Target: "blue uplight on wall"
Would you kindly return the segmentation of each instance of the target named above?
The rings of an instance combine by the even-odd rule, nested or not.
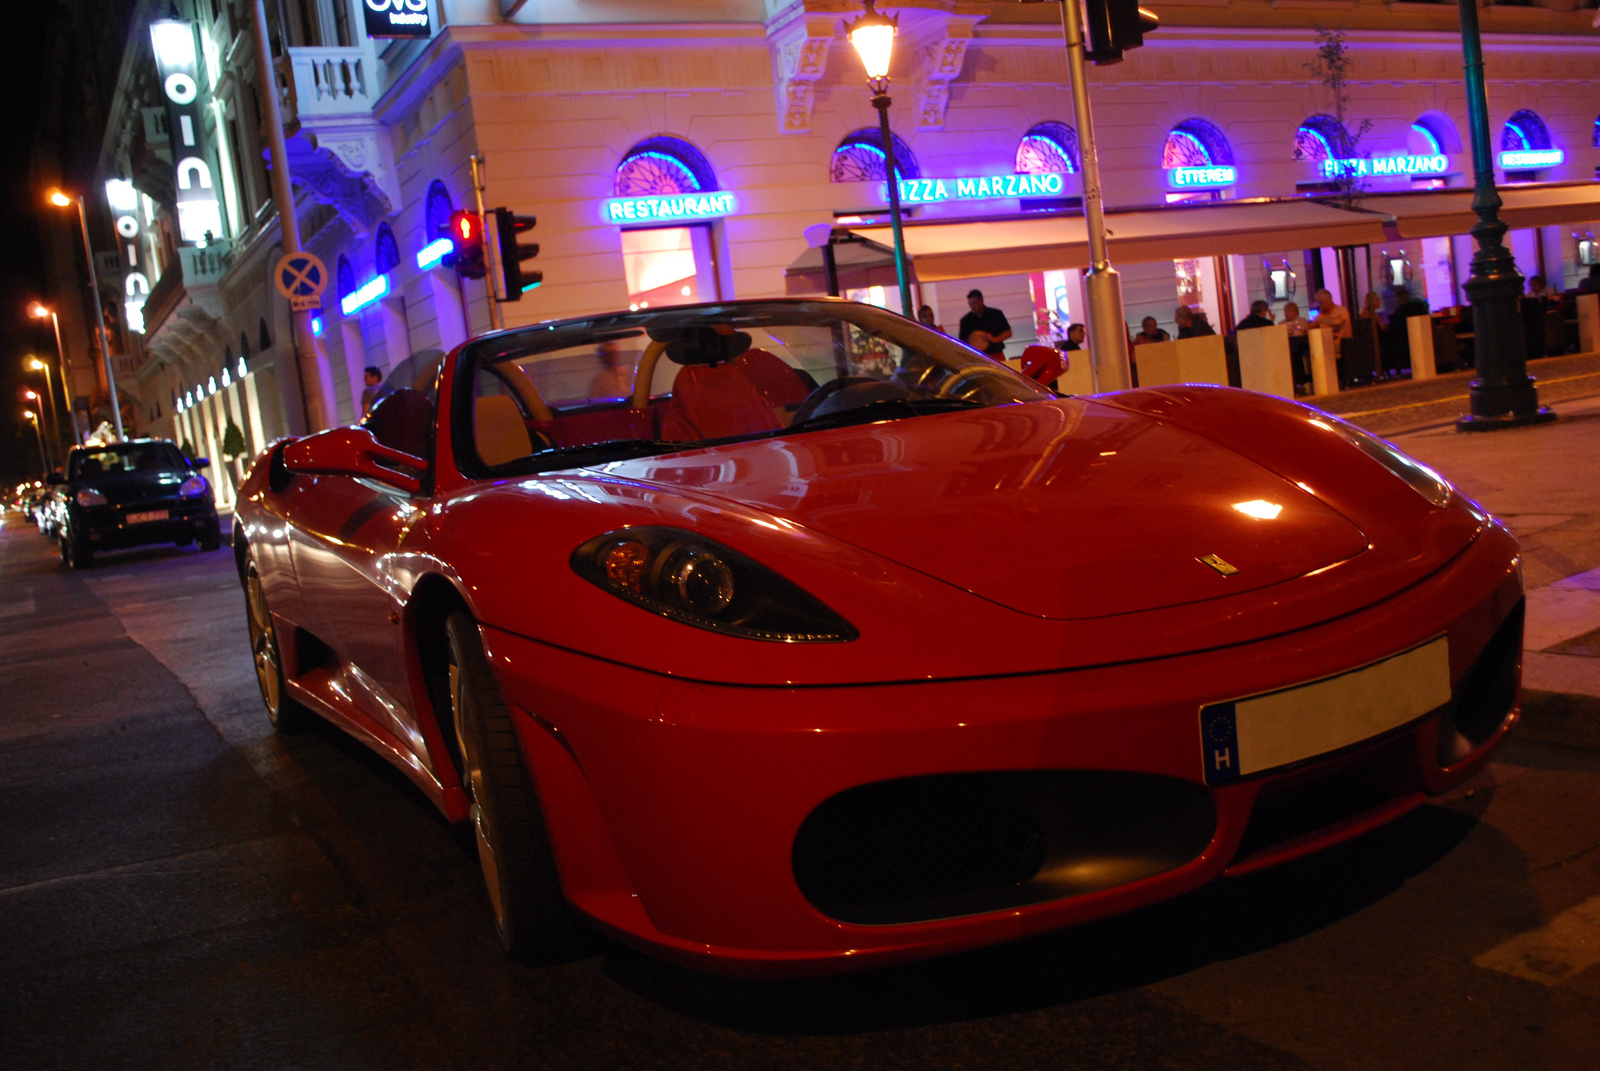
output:
[[[438,239],[423,247],[417,254],[417,267],[422,270],[429,270],[439,265],[444,257],[454,252],[454,241],[447,236]]]
[[[387,275],[379,274],[349,294],[341,298],[341,310],[344,315],[349,316],[377,301],[389,293],[389,280]]]

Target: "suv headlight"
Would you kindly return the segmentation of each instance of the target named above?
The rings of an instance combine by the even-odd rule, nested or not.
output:
[[[185,497],[193,497],[206,494],[209,489],[208,483],[203,476],[197,474],[189,476],[180,486],[179,495]]]
[[[89,507],[105,505],[107,500],[104,494],[93,488],[85,488],[78,491],[75,496],[76,503],[83,507]]]
[[[614,595],[673,620],[737,637],[778,642],[843,642],[857,639],[860,633],[828,607],[770,569],[733,550],[689,531],[660,525],[617,530],[594,538],[575,549],[569,562],[582,577]]]

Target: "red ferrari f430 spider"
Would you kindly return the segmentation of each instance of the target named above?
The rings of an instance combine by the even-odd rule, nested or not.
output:
[[[587,317],[492,334],[410,368],[361,424],[278,443],[257,461],[241,494],[233,536],[261,690],[275,727],[320,714],[395,762],[451,819],[472,822],[499,936],[514,955],[547,955],[581,925],[701,969],[750,974],[818,973],[943,954],[1100,918],[1327,847],[1392,819],[1482,767],[1517,717],[1523,608],[1518,546],[1505,529],[1433,472],[1377,438],[1318,410],[1244,391],[1194,385],[1064,399],[942,334],[876,308],[835,300],[733,302]]]

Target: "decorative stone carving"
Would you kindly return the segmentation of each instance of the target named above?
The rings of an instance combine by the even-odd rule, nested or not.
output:
[[[838,16],[827,15],[795,18],[770,31],[769,42],[773,53],[777,111],[780,131],[784,133],[805,133],[810,131],[815,85],[825,72],[829,50],[837,33]]]
[[[973,37],[973,28],[981,17],[950,14],[941,19],[932,20],[931,33],[917,51],[913,77],[916,121],[918,130],[943,129],[949,98],[949,86],[961,73],[967,49]]]
[[[372,130],[359,130],[346,127],[319,136],[304,128],[288,141],[290,172],[294,185],[307,189],[318,202],[333,207],[359,237],[363,237],[401,203],[392,163],[387,158],[387,132],[374,123]]]

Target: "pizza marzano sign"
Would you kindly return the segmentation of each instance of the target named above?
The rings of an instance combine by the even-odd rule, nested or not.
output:
[[[364,0],[365,29],[368,36],[375,38],[426,38],[430,36],[430,22],[427,7],[427,0]]]

